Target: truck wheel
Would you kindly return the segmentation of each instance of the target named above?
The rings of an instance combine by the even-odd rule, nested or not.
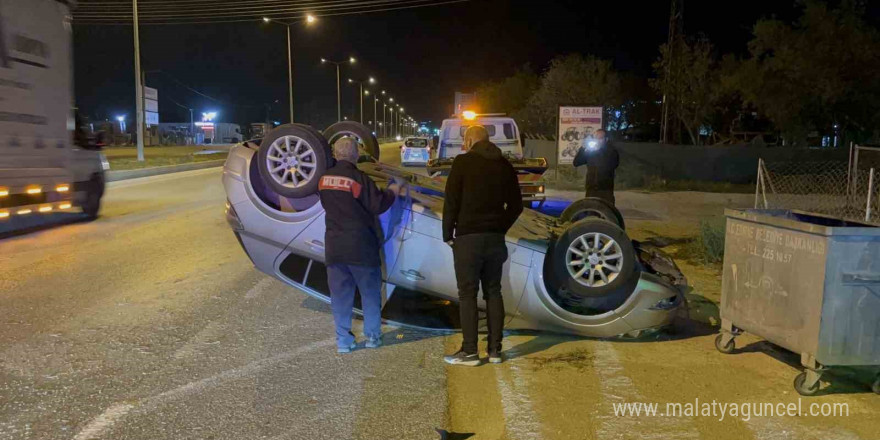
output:
[[[287,124],[278,127],[268,133],[262,141],[258,154],[258,168],[262,179],[275,193],[288,198],[302,198],[316,193],[320,177],[328,167],[330,155],[329,148],[323,136],[311,127],[298,124]]]
[[[604,200],[597,198],[585,198],[576,201],[569,205],[562,213],[559,218],[563,223],[576,222],[588,218],[598,218],[612,223],[625,230],[625,224],[624,219],[619,211],[612,205]]]
[[[634,248],[633,244],[624,231],[612,223],[598,219],[587,219],[571,224],[555,242],[552,253],[553,274],[558,287],[577,297],[592,298],[614,295],[627,295],[632,292],[639,279]]]
[[[93,220],[97,218],[100,210],[101,202],[105,187],[104,177],[100,174],[94,174],[88,183],[86,192],[87,192],[86,198],[81,207],[82,210],[89,220]]]
[[[336,122],[329,127],[322,133],[331,147],[338,139],[345,137],[352,137],[359,143],[362,150],[362,156],[365,153],[378,161],[380,153],[379,143],[369,128],[362,124],[351,121]]]

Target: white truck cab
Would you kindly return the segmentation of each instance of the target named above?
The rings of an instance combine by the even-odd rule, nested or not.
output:
[[[0,236],[13,231],[46,224],[46,220],[59,213],[80,210],[92,218],[97,215],[104,189],[104,172],[108,165],[100,152],[89,144],[87,137],[81,131],[74,141],[77,124],[73,109],[72,41],[69,3],[53,0],[0,0]]]
[[[520,133],[514,118],[498,115],[478,115],[465,111],[462,117],[446,119],[441,124],[438,146],[438,158],[453,158],[462,152],[461,148],[463,141],[463,136],[468,127],[475,125],[482,125],[488,130],[490,141],[500,148],[504,154],[510,157],[523,158],[523,147],[520,141]]]
[[[517,172],[524,206],[531,208],[535,202],[540,207],[546,199],[544,192],[545,188],[541,179],[547,168],[547,161],[543,158],[528,158],[524,157],[523,149],[519,129],[514,119],[500,114],[477,114],[471,111],[463,111],[459,116],[443,120],[440,128],[437,157],[428,161],[426,169],[430,175],[439,175],[448,174],[455,156],[461,154],[464,134],[468,127],[475,125],[482,125],[488,132],[491,142],[497,146],[511,163]]]

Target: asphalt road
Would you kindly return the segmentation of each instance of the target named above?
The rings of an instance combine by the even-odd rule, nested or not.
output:
[[[0,439],[262,439],[433,438],[447,419],[445,372],[439,360],[444,340],[436,335],[387,328],[391,344],[380,350],[358,350],[347,356],[336,355],[330,308],[255,270],[225,223],[223,212],[225,197],[218,168],[114,183],[108,189],[101,218],[95,222],[73,224],[0,241]]]
[[[836,417],[726,417],[694,415],[686,417],[615,415],[614,404],[657,403],[662,414],[666,403],[787,404],[800,402],[790,383],[799,370],[797,357],[748,335],[738,338],[738,353],[726,357],[714,351],[714,327],[686,324],[677,332],[634,341],[604,341],[540,333],[507,334],[504,344],[506,363],[472,368],[443,366],[441,355],[456,350],[461,338],[386,327],[388,345],[378,350],[360,349],[345,357],[335,353],[329,307],[253,269],[223,220],[224,195],[218,168],[114,183],[109,186],[101,218],[95,222],[71,224],[0,241],[0,439],[437,439],[436,427],[457,433],[446,438],[497,439],[876,439],[880,400],[864,388],[868,372],[832,372],[832,383],[816,397],[803,399],[803,404],[844,404],[849,414]],[[630,227],[646,236],[658,231],[693,230],[694,224],[669,222],[690,212],[679,208],[686,196],[620,194],[620,200],[645,210],[666,209],[653,219],[634,220]],[[692,282],[691,303],[712,321],[719,313],[701,285]],[[687,276],[703,272],[701,283],[718,285],[716,272],[694,267]]]

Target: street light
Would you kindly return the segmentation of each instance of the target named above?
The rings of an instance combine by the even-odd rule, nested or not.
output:
[[[346,62],[342,61],[335,61],[324,58],[321,58],[321,63],[324,64],[328,63],[336,65],[337,87],[337,121],[341,121],[341,98],[340,75],[340,66]],[[356,60],[353,56],[348,59],[348,63],[355,64]]]
[[[289,95],[289,101],[290,123],[294,123],[294,109],[293,86],[293,70],[291,32],[291,26],[302,21],[302,20],[287,22],[267,17],[263,17],[263,21],[266,23],[276,23],[286,27],[287,37],[288,59]],[[307,24],[313,24],[317,19],[312,15],[307,15],[305,20]]]
[[[357,81],[350,78],[348,80],[349,83],[355,83],[359,84],[360,88],[359,100],[360,106],[360,121],[363,125],[363,96],[369,95],[369,90],[365,91],[363,86],[365,81]],[[373,84],[377,81],[372,77],[368,77],[370,78],[366,81],[370,84]]]

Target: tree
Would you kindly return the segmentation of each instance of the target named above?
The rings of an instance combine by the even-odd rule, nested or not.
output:
[[[477,89],[477,101],[480,112],[485,113],[505,113],[513,115],[523,110],[528,101],[538,88],[540,84],[540,77],[531,70],[530,66],[526,65],[521,68],[512,76],[497,82],[487,83]]]
[[[708,121],[715,109],[720,90],[720,77],[715,60],[712,55],[712,45],[704,37],[689,41],[682,36],[660,47],[660,57],[653,65],[657,78],[651,81],[651,86],[667,100],[671,114],[685,127],[694,145],[701,145],[700,130]]]
[[[802,16],[792,25],[773,19],[758,20],[753,30],[754,37],[749,44],[750,57],[739,64],[739,68],[725,81],[740,94],[746,104],[751,105],[775,124],[790,144],[804,145],[810,132],[825,134],[867,134],[880,122],[880,78],[875,74],[880,68],[880,41],[877,30],[863,21],[864,10],[854,1],[843,1],[838,9],[832,10],[823,2],[810,0],[804,2]]]
[[[568,104],[605,106],[606,116],[622,105],[621,81],[620,76],[612,67],[611,62],[590,56],[571,54],[553,59],[547,71],[542,75],[539,88],[529,100],[528,105],[521,118],[527,129],[547,133],[555,133],[558,106]]]

